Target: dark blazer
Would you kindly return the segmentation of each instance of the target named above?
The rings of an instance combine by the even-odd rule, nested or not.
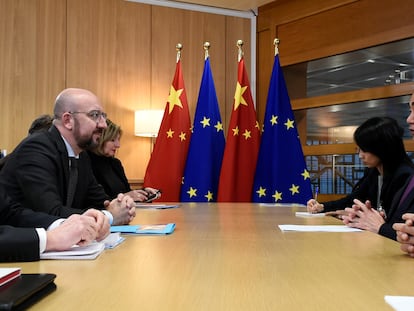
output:
[[[368,170],[366,175],[363,178],[360,183],[358,183],[353,192],[345,198],[335,201],[324,203],[324,207],[325,211],[329,211],[343,209],[347,207],[351,207],[353,203],[353,199],[356,198],[363,202],[370,200],[373,207],[378,208],[377,200],[378,178],[378,170],[374,168]],[[405,184],[407,180],[414,172],[414,167],[407,163],[403,163],[397,167],[393,174],[384,177],[380,196],[381,204],[387,215],[391,207],[393,199],[395,195]]]
[[[387,214],[386,221],[379,229],[379,234],[392,239],[396,240],[396,231],[391,227],[395,223],[400,223],[404,222],[401,216],[405,213],[414,213],[414,190],[410,191],[410,192],[402,203],[400,201],[405,190],[411,179],[411,176],[409,177],[403,187],[397,191],[394,197],[390,208]]]
[[[6,196],[4,189],[0,188],[0,262],[32,261],[39,260],[39,237],[34,227],[47,229],[51,223],[58,219],[57,217],[22,208],[19,204],[12,202],[8,196]]]
[[[86,152],[81,152],[78,164],[78,181],[72,206],[66,206],[69,172],[69,161],[66,146],[57,128],[52,126],[48,132],[36,133],[25,138],[13,151],[0,173],[0,186],[4,187],[12,200],[21,203],[24,207],[63,217],[67,217],[75,213],[81,213],[92,207],[99,209],[104,209],[103,202],[109,198],[96,180],[91,169],[90,160]]]
[[[352,192],[343,198],[333,201],[323,202],[324,206],[324,212],[334,211],[339,210],[345,209],[347,207],[351,207],[355,198],[356,198],[364,202],[369,199],[374,207],[377,205],[377,199],[378,179],[379,171],[375,168],[367,168],[364,173],[364,175],[353,188]]]
[[[96,154],[92,152],[88,152],[91,162],[92,169],[96,179],[97,179],[98,183],[102,185],[105,191],[111,198],[115,198],[119,193],[125,193],[131,191],[131,189],[123,167],[121,162],[118,158],[102,156]]]

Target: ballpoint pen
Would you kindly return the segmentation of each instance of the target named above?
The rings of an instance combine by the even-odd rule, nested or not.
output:
[[[318,196],[319,188],[317,185],[315,188],[314,196],[314,200],[317,201]]]

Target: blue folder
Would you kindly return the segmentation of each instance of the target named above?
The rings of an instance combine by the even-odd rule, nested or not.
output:
[[[169,224],[137,225],[129,225],[115,226],[111,226],[111,233],[118,232],[128,234],[154,235],[163,235],[170,234],[174,231],[175,227],[175,223],[167,223]]]

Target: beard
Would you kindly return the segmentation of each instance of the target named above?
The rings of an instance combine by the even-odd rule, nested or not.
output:
[[[73,133],[74,135],[75,140],[79,148],[83,150],[90,148],[93,148],[98,146],[100,137],[102,132],[102,129],[96,128],[90,135],[86,134],[81,134],[79,129],[80,129],[79,123],[77,119],[75,119],[75,128]],[[93,137],[97,134],[100,134],[95,137]]]

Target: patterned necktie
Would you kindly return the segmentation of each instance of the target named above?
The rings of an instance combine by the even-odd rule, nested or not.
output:
[[[69,180],[66,205],[68,207],[72,207],[72,205],[74,197],[78,179],[78,161],[79,160],[74,157],[69,157]]]

